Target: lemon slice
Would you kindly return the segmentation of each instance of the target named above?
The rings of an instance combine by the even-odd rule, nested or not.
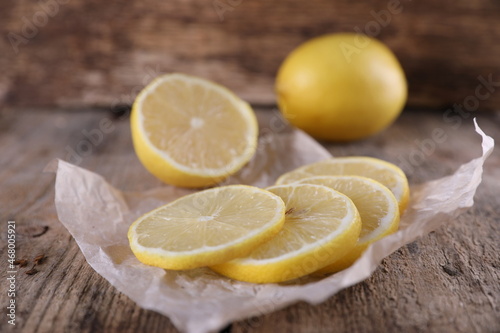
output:
[[[185,196],[146,214],[134,222],[129,229],[128,236],[131,248],[136,257],[143,263],[167,269],[182,270],[216,264],[249,254],[254,248],[277,234],[284,224],[285,205],[280,197],[270,192],[255,187],[240,185],[233,185],[210,189]]]
[[[408,204],[410,192],[407,178],[402,170],[394,164],[379,159],[368,157],[354,156],[352,157],[342,157],[329,159],[304,166],[284,174],[276,182],[277,185],[293,183],[302,179],[317,176],[352,175],[362,176],[376,180],[390,189],[398,201],[399,205],[400,213],[404,212]]]
[[[305,179],[300,181],[300,183],[322,185],[329,187],[346,195],[351,199],[357,208],[360,216],[362,225],[360,235],[356,245],[348,254],[331,264],[319,270],[318,273],[330,273],[339,271],[348,267],[356,261],[370,244],[384,237],[397,231],[400,218],[397,200],[389,189],[378,182],[368,178],[356,176],[320,176]]]
[[[261,245],[246,257],[237,259],[211,267],[214,271],[231,278],[243,281],[258,283],[274,283],[289,280],[303,276],[315,271],[335,261],[343,256],[354,247],[359,236],[361,225],[359,215],[352,201],[346,196],[324,186],[304,184],[281,185],[266,189],[282,198],[286,205],[285,224],[279,233],[274,237]]]
[[[207,80],[180,74],[168,74],[156,79],[141,91],[134,103],[131,118],[132,139],[137,156],[146,169],[164,182],[174,185],[186,187],[200,187],[212,185],[233,174],[249,161],[255,152],[257,144],[258,129],[255,115],[249,105],[225,88]]]

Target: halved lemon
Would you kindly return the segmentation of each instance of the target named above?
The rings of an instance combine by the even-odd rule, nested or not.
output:
[[[137,156],[146,169],[163,181],[169,184],[186,187],[202,187],[216,184],[237,171],[251,159],[255,152],[257,145],[258,128],[255,114],[249,105],[224,87],[203,79],[181,74],[167,74],[156,79],[141,91],[134,103],[131,118],[132,139]]]
[[[284,174],[276,182],[277,185],[292,183],[307,178],[317,176],[352,175],[362,176],[376,180],[390,189],[398,201],[399,205],[400,213],[403,213],[407,206],[410,194],[408,181],[403,171],[397,166],[391,163],[376,158],[357,156],[351,157],[341,157],[328,159],[304,166]]]
[[[370,244],[398,230],[400,218],[397,200],[389,189],[378,182],[368,178],[356,176],[320,176],[305,179],[300,181],[300,183],[322,185],[329,187],[346,195],[351,199],[357,208],[361,219],[361,232],[356,246],[340,259],[318,271],[320,274],[336,272],[344,269],[352,265],[361,255]]]
[[[293,279],[309,274],[339,259],[349,252],[356,244],[361,228],[361,224],[358,212],[352,201],[346,196],[325,186],[304,184],[292,184],[272,187],[266,189],[281,197],[286,204],[285,223],[283,227],[277,235],[254,250],[250,255],[210,267],[215,271],[228,277],[238,280],[257,283],[275,283]]]
[[[146,214],[134,222],[129,229],[128,236],[131,248],[136,257],[142,262],[149,265],[175,270],[189,269],[221,263],[248,254],[259,245],[277,234],[282,227],[284,222],[285,206],[283,200],[278,196],[268,191],[254,187],[242,185],[234,185],[210,189],[185,196]]]

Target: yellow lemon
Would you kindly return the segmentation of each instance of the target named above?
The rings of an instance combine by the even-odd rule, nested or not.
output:
[[[138,158],[148,171],[166,183],[186,187],[202,187],[212,185],[235,173],[245,165],[254,155],[257,145],[258,128],[255,114],[249,105],[224,87],[203,79],[182,74],[168,74],[158,78],[143,89],[134,102],[131,118],[131,128],[134,147]]]
[[[384,237],[397,231],[400,218],[397,200],[389,189],[380,183],[368,178],[356,176],[319,176],[301,180],[300,183],[321,185],[329,187],[349,197],[353,202],[358,210],[362,222],[361,232],[356,246],[340,259],[321,269],[316,273],[320,274],[336,272],[351,266],[362,254],[370,244]]]
[[[275,186],[266,189],[282,198],[286,205],[285,222],[278,234],[252,251],[249,255],[210,267],[215,271],[230,278],[248,282],[261,283],[275,283],[289,280],[309,274],[341,258],[354,248],[360,234],[361,226],[360,216],[353,202],[346,196],[325,186],[302,184],[289,184],[291,185]]]
[[[301,45],[286,58],[279,70],[275,86],[279,108],[289,122],[319,139],[339,141],[349,141],[363,138],[379,132],[387,127],[397,118],[405,104],[407,96],[407,84],[403,70],[394,54],[381,42],[363,35],[351,33],[339,33],[317,37]]]
[[[185,196],[145,214],[133,223],[129,229],[128,236],[131,248],[136,257],[142,262],[149,265],[175,270],[182,270],[217,264],[248,254],[261,244],[277,234],[283,226],[285,217],[285,204],[280,197],[270,192],[255,187],[240,185],[233,185],[210,189]]]
[[[351,156],[349,157],[341,157],[324,160],[318,162],[303,166],[284,174],[276,181],[276,185],[288,184],[300,181],[306,178],[317,176],[340,176],[342,175],[361,176],[373,179],[379,182],[391,190],[399,204],[400,213],[403,213],[409,203],[410,191],[407,178],[403,171],[397,166],[391,163],[376,158],[360,156]]]

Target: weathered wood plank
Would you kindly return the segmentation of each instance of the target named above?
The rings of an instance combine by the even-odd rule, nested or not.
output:
[[[446,108],[456,103],[463,103],[466,96],[475,96],[479,76],[486,78],[491,75],[494,82],[500,82],[500,42],[500,4],[496,1],[375,0],[355,3],[347,0],[324,1],[320,0],[303,1],[291,0],[277,2],[232,0],[188,1],[169,1],[159,2],[148,0],[137,2],[65,0],[48,0],[44,3],[58,4],[52,11],[45,5],[45,15],[40,2],[6,1],[0,3],[0,33],[4,38],[0,39],[0,101],[12,106],[66,106],[79,107],[94,106],[109,107],[118,103],[130,105],[138,90],[159,73],[177,71],[199,75],[222,83],[252,103],[274,104],[273,83],[278,66],[289,52],[303,41],[324,33],[343,31],[364,31],[379,38],[392,48],[401,61],[408,77],[410,90],[409,107]],[[496,93],[480,101],[479,109],[498,109],[500,94]],[[225,3],[219,11],[214,8]]]
[[[241,332],[331,332],[334,327],[336,331],[443,332],[494,332],[500,330],[500,260],[498,256],[500,206],[497,201],[500,194],[500,153],[494,152],[485,166],[484,180],[477,193],[475,206],[463,214],[453,223],[401,249],[389,257],[371,278],[336,295],[317,307],[301,303],[271,314],[234,323],[226,331]],[[25,332],[176,332],[167,317],[141,309],[102,278],[86,263],[75,242],[57,218],[54,206],[53,175],[40,173],[46,163],[55,157],[71,159],[67,147],[74,149],[86,138],[82,131],[91,131],[99,126],[99,122],[111,114],[87,110],[69,114],[63,111],[35,112],[8,112],[1,121],[0,144],[2,155],[0,162],[0,181],[2,209],[1,253],[6,253],[5,221],[15,219],[17,226],[17,250],[20,257],[32,258],[43,252],[48,259],[37,267],[39,273],[29,276],[24,273],[27,268],[19,269],[17,276],[18,324],[14,331]],[[441,177],[455,170],[456,166],[477,156],[478,136],[474,134],[470,118],[456,129],[445,123],[440,115],[426,112],[405,112],[395,125],[379,135],[361,142],[346,144],[328,144],[327,148],[335,155],[363,154],[380,157],[401,164],[414,183]],[[134,154],[129,133],[128,119],[124,117],[113,120],[114,129],[80,161],[80,165],[101,174],[114,185],[123,190],[141,190],[161,185],[141,167]],[[402,163],[421,151],[421,143],[430,138],[435,128],[442,128],[448,139],[435,145],[434,149],[419,163]],[[500,140],[500,113],[480,114],[479,122],[485,131]],[[0,323],[0,331],[7,331],[8,324],[3,319]],[[6,293],[1,293],[0,304],[6,304]],[[6,270],[1,270],[0,279],[5,282]]]

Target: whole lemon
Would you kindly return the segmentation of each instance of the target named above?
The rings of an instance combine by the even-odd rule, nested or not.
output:
[[[377,40],[360,34],[348,33],[339,33],[321,36],[306,42],[290,53],[281,66],[276,79],[276,91],[280,110],[290,123],[304,130],[318,139],[338,141],[347,141],[360,139],[379,132],[391,124],[401,112],[405,104],[407,96],[407,84],[403,70],[397,59],[390,49]]]

